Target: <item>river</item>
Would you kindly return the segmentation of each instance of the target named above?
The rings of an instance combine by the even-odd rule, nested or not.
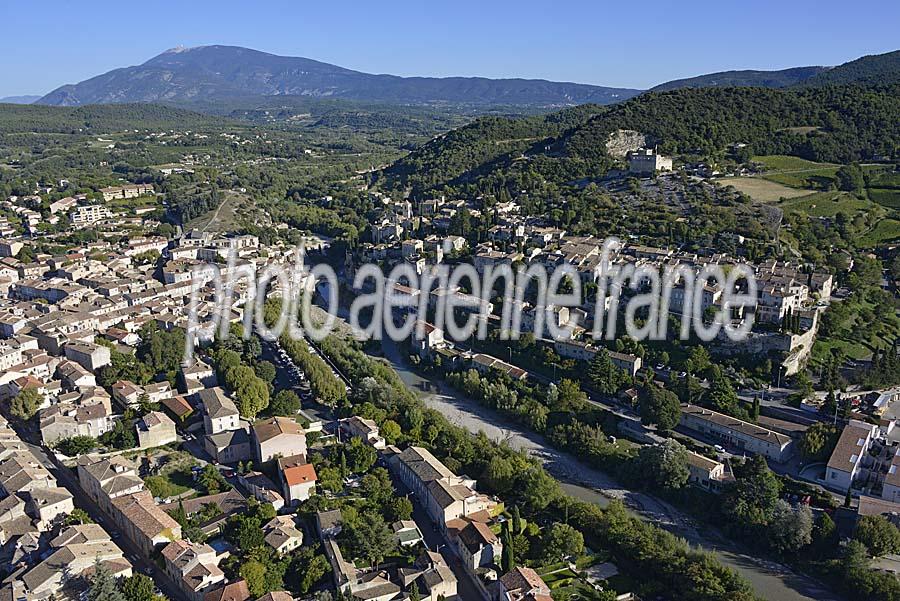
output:
[[[611,498],[621,499],[641,518],[651,521],[683,538],[695,546],[711,551],[719,561],[738,572],[750,582],[758,595],[770,601],[844,601],[812,579],[794,572],[784,565],[749,555],[719,533],[700,525],[677,509],[648,495],[624,489],[606,474],[585,465],[574,456],[551,447],[542,436],[525,430],[510,419],[459,394],[442,383],[432,382],[408,368],[397,346],[386,340],[382,345],[385,356],[408,387],[417,392],[426,404],[444,414],[450,422],[474,432],[483,431],[494,441],[503,441],[540,459],[551,474],[561,481],[563,490],[573,497],[605,506]],[[440,389],[435,393],[422,392],[429,386],[433,391],[435,383]]]

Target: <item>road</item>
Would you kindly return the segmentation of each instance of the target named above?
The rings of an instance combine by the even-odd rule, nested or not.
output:
[[[275,381],[276,389],[290,390],[301,396],[303,392],[299,386],[299,380],[291,371],[297,367],[290,358],[281,357],[277,343],[273,342],[263,341],[261,358],[273,364],[276,368],[276,377]],[[329,408],[311,400],[302,402],[302,411],[309,416],[326,423],[333,420],[333,415]],[[317,352],[312,346],[313,352]]]
[[[511,446],[541,460],[550,473],[559,479],[571,483],[565,487],[568,493],[588,501],[596,501],[599,493],[605,498],[620,499],[642,518],[652,522],[684,538],[692,544],[713,552],[720,561],[746,578],[761,597],[771,601],[837,601],[841,600],[814,580],[794,572],[786,566],[752,556],[716,531],[698,524],[674,507],[649,495],[625,489],[603,472],[589,467],[572,455],[556,450],[540,435],[524,430],[510,419],[436,383],[422,377],[408,368],[398,347],[385,339],[383,346],[385,356],[409,388],[420,392],[424,390],[423,384],[438,385],[438,394],[420,394],[426,404],[444,414],[449,421],[472,432],[482,431],[493,440],[507,442]]]

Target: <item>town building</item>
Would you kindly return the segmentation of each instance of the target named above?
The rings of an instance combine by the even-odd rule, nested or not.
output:
[[[548,586],[543,580],[532,568],[524,567],[516,567],[498,580],[498,592],[497,597],[499,601],[551,601],[551,592]]]
[[[198,396],[204,408],[204,424],[207,435],[212,435],[227,431],[239,429],[240,425],[240,415],[235,404],[223,389],[219,387],[215,387],[201,390]]]
[[[103,199],[107,202],[118,199],[125,199],[136,198],[142,195],[153,194],[153,186],[148,184],[131,184],[117,187],[108,187],[100,189]]]
[[[314,494],[317,480],[317,475],[313,465],[306,463],[306,455],[294,455],[287,457],[278,457],[277,462],[283,490],[283,496],[286,503],[294,507]]]
[[[680,425],[732,447],[739,451],[762,455],[774,461],[781,463],[786,462],[794,453],[794,440],[787,436],[748,422],[695,405],[682,404]]]
[[[339,420],[339,427],[343,436],[360,438],[365,442],[377,449],[383,449],[386,445],[385,439],[380,436],[378,427],[375,421],[357,416],[353,416]]]
[[[456,538],[457,551],[463,563],[470,572],[474,573],[480,568],[494,565],[501,558],[503,546],[497,535],[485,523],[478,521],[471,521],[458,534]]]
[[[479,512],[491,510],[497,505],[492,499],[475,491],[475,481],[458,477],[431,454],[427,449],[411,446],[402,452],[391,457],[389,465],[407,487],[417,494],[430,518],[444,531],[447,526],[447,522],[453,519],[465,517]]]
[[[205,594],[226,581],[225,575],[218,566],[218,558],[215,550],[208,545],[178,539],[168,543],[161,551],[166,573],[179,587],[190,601],[202,601]]]
[[[162,446],[176,442],[177,438],[175,423],[164,413],[157,411],[151,411],[136,422],[135,426],[138,442],[138,447],[143,449]]]
[[[701,488],[715,492],[720,492],[726,483],[733,481],[733,476],[725,464],[719,461],[711,459],[698,453],[688,450],[688,463],[689,475],[688,482]]]
[[[252,426],[252,435],[256,456],[256,460],[262,463],[268,461],[277,455],[285,457],[299,455],[306,456],[307,451],[306,436],[302,426],[294,420],[287,417],[276,416],[257,423]]]
[[[668,171],[672,171],[673,164],[671,157],[667,157],[656,153],[653,149],[644,148],[628,153],[628,169],[630,174],[641,176],[652,176],[659,172]]]

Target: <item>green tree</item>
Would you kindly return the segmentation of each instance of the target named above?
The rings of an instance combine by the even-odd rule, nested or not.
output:
[[[502,522],[501,539],[502,544],[501,563],[501,568],[505,574],[514,569],[516,564],[515,555],[515,551],[512,537],[510,533],[510,526],[508,521]]]
[[[755,455],[749,459],[737,470],[736,481],[724,495],[722,506],[725,513],[733,519],[735,524],[742,528],[747,529],[765,526],[771,517],[781,491],[781,482],[768,466],[764,457],[760,455]]]
[[[94,567],[94,573],[88,591],[87,597],[88,601],[127,601],[125,597],[117,586],[116,582],[108,568],[97,560]]]
[[[410,519],[412,517],[413,509],[412,501],[405,497],[399,496],[391,499],[386,507],[387,517],[388,521],[393,522]]]
[[[714,410],[725,414],[737,417],[742,417],[746,416],[746,412],[741,406],[736,393],[733,388],[728,378],[717,370],[713,370],[716,372],[712,380],[711,387],[705,402]]]
[[[813,544],[820,553],[826,553],[832,549],[836,543],[836,525],[831,517],[827,513],[823,512],[820,517],[813,532]]]
[[[578,412],[583,411],[587,404],[587,396],[576,381],[570,379],[562,378],[557,387],[558,396],[556,405],[550,408],[556,411],[573,412]]]
[[[711,358],[707,349],[703,346],[698,345],[692,348],[689,356],[690,366],[694,374],[703,374],[711,365]]]
[[[525,472],[519,480],[517,487],[518,493],[525,505],[534,510],[542,510],[560,495],[560,490],[558,482],[539,466],[535,466]]]
[[[402,432],[400,425],[396,421],[388,419],[382,423],[380,430],[381,435],[383,436],[388,444],[395,444],[401,440]]]
[[[326,466],[317,470],[318,484],[322,489],[335,493],[340,492],[343,487],[343,476],[339,468],[330,466]]]
[[[359,437],[353,437],[348,444],[344,445],[343,449],[343,453],[347,460],[347,465],[351,473],[365,473],[374,465],[377,460],[377,452],[374,448],[367,444]]]
[[[198,477],[198,483],[205,488],[208,494],[217,494],[229,488],[228,483],[216,467],[211,464],[207,464],[200,473]]]
[[[858,163],[851,163],[853,164],[843,166],[835,173],[838,181],[838,186],[840,190],[851,192],[860,192],[865,186],[865,181],[864,174]]]
[[[839,432],[833,425],[822,422],[817,422],[808,428],[801,438],[800,445],[801,452],[807,461],[824,461],[830,456],[836,445],[839,436]]]
[[[271,385],[274,381],[277,375],[277,371],[274,365],[268,361],[260,361],[255,364],[254,368],[255,374],[267,384]]]
[[[360,492],[364,495],[366,499],[380,506],[386,505],[391,499],[395,498],[395,493],[390,476],[386,469],[377,467],[363,477],[360,482]]]
[[[860,517],[854,539],[865,545],[871,555],[877,557],[900,552],[900,530],[884,517],[879,515],[869,515]]]
[[[239,380],[238,386],[233,389],[235,398],[237,402],[238,409],[242,416],[250,419],[255,418],[257,414],[268,406],[269,400],[269,391],[267,385],[259,378],[254,375],[251,379]]]
[[[80,508],[76,508],[67,515],[64,522],[67,526],[93,523],[92,519],[86,511]]]
[[[625,373],[613,364],[606,349],[601,347],[596,353],[589,363],[587,374],[587,378],[593,387],[603,394],[615,394],[625,381]]]
[[[126,416],[116,422],[112,429],[101,435],[98,440],[101,444],[109,446],[119,450],[131,449],[138,445],[134,432],[131,419],[127,418],[128,414],[126,410]]]
[[[518,505],[513,507],[512,514],[512,528],[514,534],[523,534],[524,528],[520,512]]]
[[[812,542],[813,524],[813,519],[811,511],[807,505],[800,505],[793,507],[783,500],[779,498],[774,507],[768,528],[770,546],[776,551],[782,554],[792,554]]]
[[[395,543],[392,533],[388,529],[382,517],[374,513],[364,512],[357,520],[345,525],[346,538],[355,557],[365,558],[372,566],[378,565],[385,556],[393,550]]]
[[[23,420],[30,420],[37,412],[44,402],[44,396],[35,388],[25,388],[18,393],[10,402],[9,408],[11,413],[16,417]]]
[[[545,533],[542,539],[543,549],[543,553],[548,561],[557,561],[569,556],[581,554],[584,549],[584,538],[581,532],[568,524],[558,523],[554,523]]]
[[[681,488],[687,483],[689,474],[687,449],[680,443],[673,439],[667,439],[660,443],[642,446],[638,453],[636,464],[642,483],[649,488],[661,487],[666,489],[675,490]]]
[[[239,570],[239,574],[246,582],[250,593],[252,597],[257,598],[267,593],[266,579],[267,575],[267,570],[265,565],[255,560],[243,562]]]
[[[154,581],[146,575],[137,573],[122,580],[121,589],[126,601],[156,601],[155,586]]]
[[[639,390],[639,409],[642,423],[646,425],[655,424],[660,431],[667,431],[674,429],[680,421],[680,402],[677,396],[670,391],[650,383]]]
[[[53,445],[56,450],[70,457],[76,457],[91,452],[97,447],[98,441],[90,436],[76,436],[59,440]]]
[[[328,561],[324,555],[317,554],[308,563],[303,573],[299,588],[301,593],[306,593],[327,574],[330,569]]]
[[[280,390],[272,399],[268,407],[268,413],[277,416],[295,416],[301,407],[301,401],[297,394],[289,390]]]

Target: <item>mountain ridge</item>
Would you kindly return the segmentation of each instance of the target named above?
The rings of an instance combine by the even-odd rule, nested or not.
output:
[[[499,104],[555,106],[589,103],[607,104],[635,96],[640,90],[534,79],[492,79],[480,77],[403,77],[392,75],[365,73],[302,57],[286,57],[240,47],[215,45],[183,49],[170,49],[139,65],[115,69],[78,83],[61,86],[39,99],[36,103],[64,106],[129,102],[175,102],[249,95],[264,97],[299,96],[416,104],[457,103],[479,105],[495,105]]]
[[[830,67],[814,66],[796,67],[779,70],[731,70],[706,74],[673,80],[655,86],[647,91],[654,92],[661,92],[684,88],[717,87],[757,87],[778,88],[787,87],[801,83],[823,72],[828,71]]]
[[[801,83],[800,85],[837,85],[846,84],[885,85],[900,83],[900,50],[885,53],[863,56],[818,74]]]
[[[38,100],[43,96],[39,95],[11,95],[13,96],[0,97],[0,103],[11,104],[32,104]]]

